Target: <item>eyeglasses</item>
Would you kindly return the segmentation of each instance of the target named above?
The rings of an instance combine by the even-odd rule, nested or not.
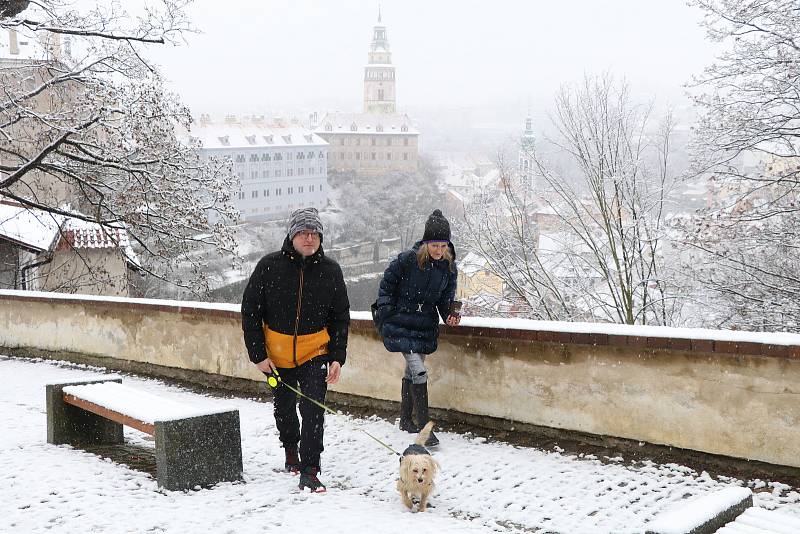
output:
[[[318,232],[310,231],[301,231],[294,235],[301,237],[303,239],[319,239],[320,234]]]

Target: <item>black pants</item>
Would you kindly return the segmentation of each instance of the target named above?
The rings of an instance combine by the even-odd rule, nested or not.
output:
[[[324,410],[315,404],[301,397],[299,403],[299,410],[302,423],[302,429],[297,414],[297,394],[279,382],[274,394],[274,413],[280,440],[285,447],[295,447],[299,444],[299,454],[302,468],[309,467],[320,467],[320,456],[323,450]],[[299,390],[305,395],[324,404],[327,388],[327,364],[315,358],[296,368],[279,368],[281,381]]]

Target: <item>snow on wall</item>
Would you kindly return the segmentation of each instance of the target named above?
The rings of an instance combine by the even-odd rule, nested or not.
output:
[[[464,327],[536,331],[617,335],[658,338],[674,338],[756,343],[789,346],[800,346],[800,334],[786,333],[753,332],[696,328],[686,328],[598,323],[543,321],[509,318],[464,317],[460,325]],[[40,299],[60,301],[107,302],[134,304],[172,308],[178,313],[190,309],[203,310],[213,310],[239,313],[240,304],[213,303],[169,300],[63,294],[59,293],[15,290],[0,290],[0,300],[4,297]],[[352,311],[351,320],[362,321],[372,321],[370,312]]]

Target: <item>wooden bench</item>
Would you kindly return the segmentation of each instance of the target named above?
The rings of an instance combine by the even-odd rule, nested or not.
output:
[[[242,459],[240,426],[238,410],[222,409],[218,411],[196,408],[122,385],[120,377],[107,377],[96,379],[46,385],[47,419],[47,442],[53,444],[123,444],[123,424],[155,437],[156,475],[158,485],[168,490],[182,490],[208,486],[225,481],[242,480]]]

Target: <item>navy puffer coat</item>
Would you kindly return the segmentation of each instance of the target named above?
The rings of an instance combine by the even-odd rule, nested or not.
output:
[[[437,348],[439,316],[445,321],[456,292],[457,275],[455,268],[455,252],[452,242],[448,244],[454,261],[452,272],[447,260],[443,258],[429,262],[422,271],[417,264],[417,251],[423,242],[418,242],[409,250],[400,254],[386,269],[380,285],[375,319],[387,351],[394,352],[428,354],[433,353]]]

